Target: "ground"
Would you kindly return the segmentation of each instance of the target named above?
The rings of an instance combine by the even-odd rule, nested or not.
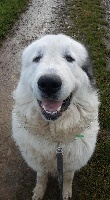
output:
[[[42,1],[31,0],[29,4],[26,11],[22,14],[20,18],[15,24],[11,32],[3,42],[0,51],[1,58],[0,59],[1,68],[0,69],[0,103],[0,110],[1,114],[0,119],[0,131],[1,135],[0,143],[1,141],[0,150],[0,155],[1,159],[0,168],[1,175],[0,176],[0,199],[5,200],[19,200],[23,199],[30,200],[32,195],[32,191],[35,185],[36,179],[36,175],[27,165],[23,160],[11,137],[11,114],[13,103],[12,96],[12,92],[16,86],[19,76],[21,64],[21,55],[23,48],[29,44],[38,37],[47,33],[56,33],[63,32],[62,23],[62,18],[66,18],[65,22],[68,30],[70,25],[75,22],[73,18],[73,23],[65,14],[67,9],[72,9],[66,6],[66,10],[65,8],[64,1],[48,0],[40,0]],[[94,186],[88,190],[88,194],[85,194],[84,188],[86,187],[83,183],[84,178],[86,184],[86,177],[89,177],[90,172],[95,174],[95,168],[88,168],[80,172],[80,177],[76,174],[73,187],[74,187],[74,195],[75,199],[79,200],[98,199],[93,192],[93,187],[95,191],[96,190],[95,186]],[[58,193],[57,182],[50,179],[44,200],[53,200],[58,199]],[[104,7],[106,11],[106,18],[109,24],[108,28],[110,29],[110,4],[108,0],[102,2]],[[98,159],[103,162],[100,157],[99,151],[105,156],[106,152],[101,152],[102,150],[98,150],[95,156],[92,161],[94,162],[95,159]],[[101,200],[108,200],[106,194],[104,199],[103,189],[103,185],[98,188],[102,188],[101,192],[103,197],[98,198]],[[108,49],[110,49],[109,37],[106,37],[105,40]],[[99,174],[100,176],[102,172],[102,179],[101,183],[107,179],[103,179],[103,174],[105,177],[107,173],[103,173],[102,170]],[[107,129],[107,131],[103,131],[107,138],[109,133]],[[77,193],[82,190],[81,196],[77,197]],[[94,185],[94,182],[94,177],[91,176],[92,181]],[[95,195],[91,197],[89,195],[91,192]],[[109,65],[109,57],[108,59],[108,67]],[[73,6],[75,1],[70,1],[73,2]],[[99,163],[97,160],[97,166]],[[106,184],[105,182],[102,184]]]
[[[62,3],[61,1],[56,2],[56,1],[47,0],[36,1],[34,0],[29,3],[28,8],[21,16],[19,21],[16,22],[10,35],[8,35],[7,39],[3,41],[3,45],[0,51],[1,58],[0,59],[1,68],[0,69],[0,84],[1,88],[0,95],[0,110],[1,114],[0,121],[1,126],[0,127],[1,138],[0,155],[1,159],[0,168],[1,175],[0,182],[0,199],[5,200],[31,199],[33,189],[35,185],[36,179],[36,174],[28,168],[27,164],[24,162],[11,137],[11,112],[13,103],[12,96],[12,92],[16,86],[20,71],[21,63],[21,57],[22,49],[26,46],[37,37],[42,35],[46,33],[58,33],[59,27],[59,18],[58,14],[60,10]]]

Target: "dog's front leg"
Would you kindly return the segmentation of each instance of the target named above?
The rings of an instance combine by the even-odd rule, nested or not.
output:
[[[46,188],[47,184],[48,176],[46,172],[37,172],[37,182],[35,187],[33,191],[33,195],[32,200],[39,200],[43,198]]]
[[[72,184],[74,173],[75,172],[65,172],[63,178],[63,200],[67,200],[72,197]]]

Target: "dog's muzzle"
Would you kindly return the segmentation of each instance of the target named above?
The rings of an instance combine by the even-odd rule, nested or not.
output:
[[[42,97],[42,101],[37,100],[41,109],[41,111],[46,120],[55,120],[59,118],[62,114],[62,112],[66,110],[70,104],[70,102],[72,94],[69,95],[66,99],[62,101],[57,101],[59,100],[55,97],[58,96],[58,92],[60,92],[62,84],[62,82],[59,76],[52,75],[54,76],[44,75],[46,76],[41,76],[38,81],[38,87],[41,93]]]

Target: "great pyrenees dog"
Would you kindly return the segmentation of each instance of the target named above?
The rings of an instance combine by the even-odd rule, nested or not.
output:
[[[98,109],[99,103],[97,90],[95,86],[95,82],[90,58],[86,49],[82,44],[67,36],[62,34],[57,35],[47,35],[37,40],[28,46],[24,51],[22,57],[22,66],[20,79],[16,89],[13,94],[15,103],[12,113],[12,121],[13,137],[16,143],[19,148],[24,159],[31,168],[37,172],[37,183],[34,190],[32,199],[35,200],[42,199],[45,193],[49,172],[53,176],[57,176],[57,169],[56,150],[59,145],[63,151],[63,199],[67,200],[72,197],[72,184],[74,173],[86,164],[91,157],[94,151],[97,139],[98,129],[99,131],[98,114]]]

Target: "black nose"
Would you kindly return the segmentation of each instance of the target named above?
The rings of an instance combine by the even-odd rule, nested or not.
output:
[[[46,94],[49,95],[56,93],[59,89],[60,90],[62,83],[62,82],[59,76],[54,76],[56,75],[50,76],[46,76],[48,75],[44,76],[41,76],[38,81],[38,86],[41,91]]]

